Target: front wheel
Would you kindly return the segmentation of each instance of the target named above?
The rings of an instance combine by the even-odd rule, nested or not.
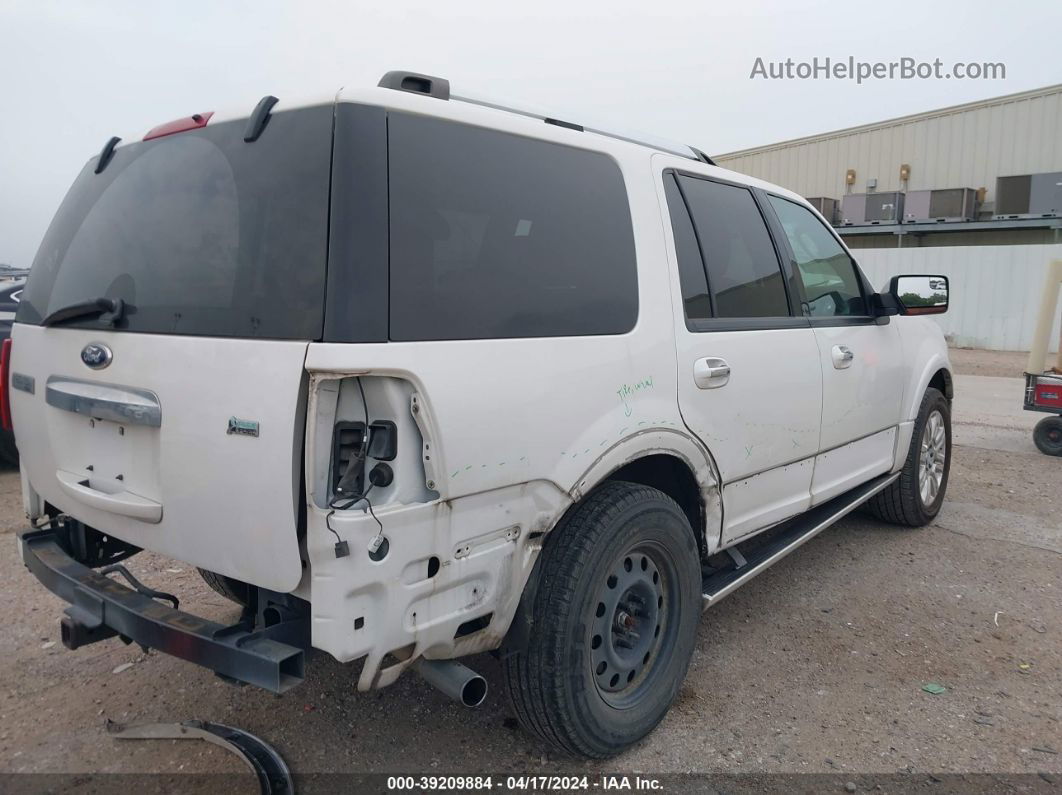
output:
[[[944,395],[936,388],[928,388],[924,396],[914,426],[909,452],[899,478],[869,501],[866,505],[875,516],[890,523],[915,527],[924,526],[934,519],[942,505],[947,486],[951,460],[951,424],[950,405]]]
[[[658,490],[632,483],[608,482],[571,511],[549,537],[540,561],[541,577],[530,608],[530,630],[518,650],[507,649],[502,661],[512,708],[525,729],[568,753],[594,758],[612,757],[648,734],[664,716],[674,700],[691,659],[701,608],[699,555],[696,541],[686,516],[675,502]]]
[[[1046,455],[1062,456],[1062,416],[1056,417],[1046,417],[1039,421],[1035,427],[1033,435],[1034,442],[1039,450]]]

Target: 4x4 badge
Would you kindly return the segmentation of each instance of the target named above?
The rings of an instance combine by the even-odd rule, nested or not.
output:
[[[112,351],[105,345],[101,343],[89,343],[81,351],[80,358],[85,365],[93,369],[102,369],[107,367],[111,362],[113,358]]]
[[[254,437],[259,437],[259,422],[250,420],[241,420],[234,416],[229,419],[228,423],[227,434],[232,435],[242,435]]]

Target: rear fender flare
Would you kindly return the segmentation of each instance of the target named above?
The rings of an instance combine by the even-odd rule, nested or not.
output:
[[[635,433],[623,439],[603,452],[585,471],[569,492],[573,502],[578,502],[620,468],[640,458],[652,455],[667,455],[683,461],[692,473],[699,489],[705,517],[703,545],[710,553],[717,549],[722,519],[722,509],[718,471],[709,451],[690,435],[681,430],[654,428]]]
[[[623,466],[650,455],[667,455],[683,461],[693,474],[699,488],[705,514],[705,545],[710,554],[718,549],[722,516],[718,471],[708,450],[691,436],[680,430],[654,428],[645,430],[626,437],[601,454],[584,472],[568,492],[571,501],[552,524],[554,528],[566,512]],[[526,648],[532,625],[532,610],[541,576],[541,556],[536,559],[522,592],[520,602],[509,628],[503,646],[503,655]]]

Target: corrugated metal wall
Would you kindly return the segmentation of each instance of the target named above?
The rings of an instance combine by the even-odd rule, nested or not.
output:
[[[986,204],[994,203],[995,177],[1062,170],[1062,84],[1046,88],[763,147],[715,156],[721,166],[784,186],[804,196],[841,198],[846,192],[845,177],[847,169],[856,169],[856,182],[849,192],[865,192],[867,179],[877,179],[877,192],[903,190],[899,175],[901,163],[912,166],[907,190],[965,187],[987,187]]]
[[[1030,350],[1047,267],[1051,259],[1062,259],[1062,245],[985,246],[938,247],[909,249],[866,249],[853,252],[870,281],[880,289],[885,288],[892,276],[905,273],[947,275],[950,281],[949,312],[935,317],[953,345],[996,350]],[[1051,337],[1051,352],[1058,351],[1062,303],[1061,299]]]

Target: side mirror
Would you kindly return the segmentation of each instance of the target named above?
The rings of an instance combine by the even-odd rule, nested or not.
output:
[[[889,293],[898,305],[901,314],[912,315],[940,314],[947,311],[949,299],[949,282],[947,276],[937,275],[901,275],[891,278]]]

